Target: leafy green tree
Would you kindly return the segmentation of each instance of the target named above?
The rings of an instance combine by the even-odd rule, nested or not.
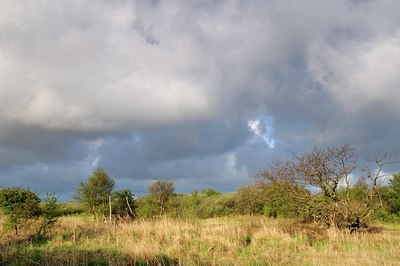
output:
[[[88,177],[88,181],[85,183],[81,181],[80,186],[76,192],[75,197],[77,199],[85,205],[94,215],[97,219],[99,214],[104,216],[107,214],[109,206],[109,202],[115,183],[103,169],[97,168],[92,175]]]
[[[42,235],[49,231],[49,230],[54,223],[56,223],[59,218],[62,214],[63,213],[62,208],[60,203],[55,195],[56,194],[47,194],[41,206],[41,211],[42,221],[39,230],[39,235]]]
[[[36,193],[32,192],[28,189],[24,189],[16,187],[0,190],[0,206],[7,217],[6,222],[8,226],[13,227],[17,236],[18,230],[20,226],[29,220],[35,218],[39,217],[41,213],[40,204],[40,199]]]
[[[137,204],[135,198],[134,200],[134,195],[131,190],[126,189],[124,190],[120,190],[113,192],[112,197],[112,213],[120,217],[124,217],[134,219],[137,215]]]
[[[389,210],[390,212],[395,214],[400,215],[400,173],[396,173],[393,177],[389,182],[389,197],[388,201],[389,205]]]
[[[159,180],[150,184],[148,188],[148,192],[149,194],[157,204],[159,207],[159,211],[160,209],[159,215],[162,216],[165,212],[165,208],[172,194],[174,193],[175,189],[173,182],[174,181]]]

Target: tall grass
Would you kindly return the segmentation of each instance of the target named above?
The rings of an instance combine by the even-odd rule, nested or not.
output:
[[[354,234],[323,228],[315,224],[302,224],[289,220],[278,220],[246,216],[201,220],[177,220],[165,219],[150,221],[140,220],[115,224],[97,223],[81,216],[69,216],[61,219],[47,239],[29,239],[29,232],[18,238],[12,236],[10,232],[2,234],[0,249],[0,264],[41,265],[400,265],[400,225],[384,225],[382,232],[374,233],[362,232]]]

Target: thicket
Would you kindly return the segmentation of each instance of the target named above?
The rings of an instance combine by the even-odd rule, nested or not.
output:
[[[20,229],[26,227],[33,227],[35,233],[34,237],[42,237],[47,233],[62,214],[61,206],[54,194],[48,195],[42,201],[37,194],[27,189],[17,187],[0,189],[0,205],[2,213],[5,217],[5,226],[14,230],[16,236],[18,234]]]
[[[240,187],[235,193],[223,193],[213,189],[195,190],[189,194],[176,193],[173,181],[167,180],[154,181],[149,185],[147,194],[137,198],[130,189],[114,191],[114,180],[101,168],[96,169],[86,182],[81,182],[75,196],[79,203],[72,203],[62,206],[54,195],[49,195],[42,200],[38,194],[22,188],[8,188],[0,190],[0,207],[9,228],[13,228],[17,235],[20,228],[36,222],[38,235],[45,235],[60,216],[85,212],[94,216],[97,221],[116,221],[122,219],[132,220],[137,219],[158,219],[162,217],[191,219],[196,218],[211,218],[236,215],[263,215],[275,218],[299,218],[305,221],[313,220],[329,227],[347,228],[358,219],[363,226],[375,219],[391,222],[400,222],[400,173],[390,176],[384,183],[383,167],[388,164],[396,163],[398,161],[375,158],[375,168],[363,168],[359,170],[364,175],[353,184],[349,175],[357,168],[355,155],[349,146],[345,145],[340,147],[322,148],[317,147],[310,151],[300,155],[293,154],[292,160],[284,161],[275,160],[271,167],[261,170],[252,184]]]
[[[285,161],[275,160],[271,166],[258,172],[257,176],[260,183],[271,185],[283,184],[284,191],[283,196],[288,200],[295,202],[298,206],[298,213],[310,220],[316,221],[331,227],[343,228],[365,226],[373,219],[379,215],[383,218],[390,214],[393,218],[399,214],[390,202],[396,202],[397,195],[396,191],[398,174],[393,177],[388,188],[382,185],[385,180],[389,175],[384,174],[384,166],[392,164],[398,164],[400,160],[387,159],[386,156],[372,158],[370,167],[365,165],[360,167],[357,162],[357,156],[349,145],[344,145],[339,147],[315,147],[310,151],[300,155],[293,153],[291,159]],[[364,175],[353,185],[351,180],[352,172],[360,171]]]

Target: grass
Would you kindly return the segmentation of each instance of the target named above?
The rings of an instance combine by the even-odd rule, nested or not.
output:
[[[111,224],[96,223],[87,217],[77,216],[62,217],[47,239],[32,239],[28,232],[17,237],[3,228],[0,247],[0,265],[7,265],[400,265],[400,225],[392,224],[384,225],[380,233],[363,232],[355,234],[323,228],[314,224],[301,224],[291,220],[278,220],[246,216],[200,220],[176,220],[166,219],[151,221],[140,220],[128,223]]]

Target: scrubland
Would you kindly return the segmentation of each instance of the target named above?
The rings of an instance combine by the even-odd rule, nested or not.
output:
[[[45,237],[35,238],[28,226],[17,236],[11,231],[5,228],[1,229],[0,265],[400,265],[400,224],[378,224],[351,234],[347,231],[328,229],[312,223],[305,224],[295,220],[266,218],[259,216],[235,216],[223,218],[183,220],[165,219],[107,223],[94,221],[88,216],[63,216]]]

